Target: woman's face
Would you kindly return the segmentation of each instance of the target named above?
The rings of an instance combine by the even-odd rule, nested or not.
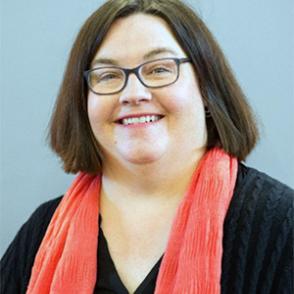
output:
[[[197,83],[194,70],[191,63],[182,63],[180,67],[180,76],[176,83],[163,88],[156,89],[146,88],[137,78],[134,74],[130,75],[127,85],[120,93],[109,95],[98,95],[88,91],[88,115],[92,130],[101,148],[103,156],[103,164],[118,161],[123,164],[145,164],[166,159],[175,160],[179,158],[179,154],[189,155],[201,150],[206,147],[207,135],[203,102]],[[116,62],[119,67],[130,68],[135,67],[147,61],[168,57],[175,57],[180,58],[187,57],[174,37],[166,22],[160,18],[155,16],[142,14],[135,14],[116,21],[107,34],[92,63],[95,67],[111,65],[107,60],[111,59]],[[125,125],[118,123],[118,119],[127,116],[141,115],[154,114],[163,115],[162,119],[152,123]],[[104,59],[103,63],[95,63],[99,59]]]

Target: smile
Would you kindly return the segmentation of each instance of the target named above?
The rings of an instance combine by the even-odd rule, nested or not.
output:
[[[148,114],[142,113],[141,115],[139,114],[129,115],[117,120],[116,123],[117,123],[123,126],[140,126],[149,125],[155,123],[160,120],[164,117],[164,115],[158,114],[151,114],[153,113]]]
[[[148,115],[146,116],[126,118],[121,120],[120,123],[123,125],[142,124],[143,124],[157,121],[161,119],[162,117],[158,115],[154,115],[148,116]]]

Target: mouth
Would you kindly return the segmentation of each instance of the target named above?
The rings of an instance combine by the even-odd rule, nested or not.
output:
[[[142,125],[153,124],[157,122],[163,118],[165,116],[161,115],[141,115],[143,116],[134,117],[130,117],[117,120],[115,123],[125,126],[138,125]]]

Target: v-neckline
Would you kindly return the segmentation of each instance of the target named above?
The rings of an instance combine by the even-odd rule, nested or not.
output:
[[[111,277],[108,282],[115,288],[115,293],[124,294],[129,294],[129,293],[122,281],[119,275],[111,256],[108,246],[107,239],[106,239],[101,226],[102,218],[99,213],[99,244],[100,248],[104,253],[104,261],[108,264],[109,268],[109,273],[111,273]],[[150,292],[148,290],[150,287],[151,282],[155,289],[156,280],[159,270],[160,265],[163,257],[163,254],[151,269],[146,276],[141,282],[133,293],[134,294],[147,294],[152,293],[155,291]],[[148,292],[145,292],[146,289]],[[98,250],[99,252],[99,247]],[[99,260],[98,263],[99,265]]]

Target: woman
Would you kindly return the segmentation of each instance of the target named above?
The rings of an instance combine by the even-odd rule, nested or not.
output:
[[[74,182],[65,195],[41,205],[24,225],[8,249],[1,262],[2,293],[224,293],[289,293],[293,292],[291,252],[291,209],[293,190],[264,174],[241,163],[255,146],[259,134],[251,110],[222,53],[208,29],[192,10],[177,0],[113,0],[107,2],[90,16],[81,29],[72,50],[51,123],[50,135],[52,148],[61,157],[66,172],[79,173]]]

